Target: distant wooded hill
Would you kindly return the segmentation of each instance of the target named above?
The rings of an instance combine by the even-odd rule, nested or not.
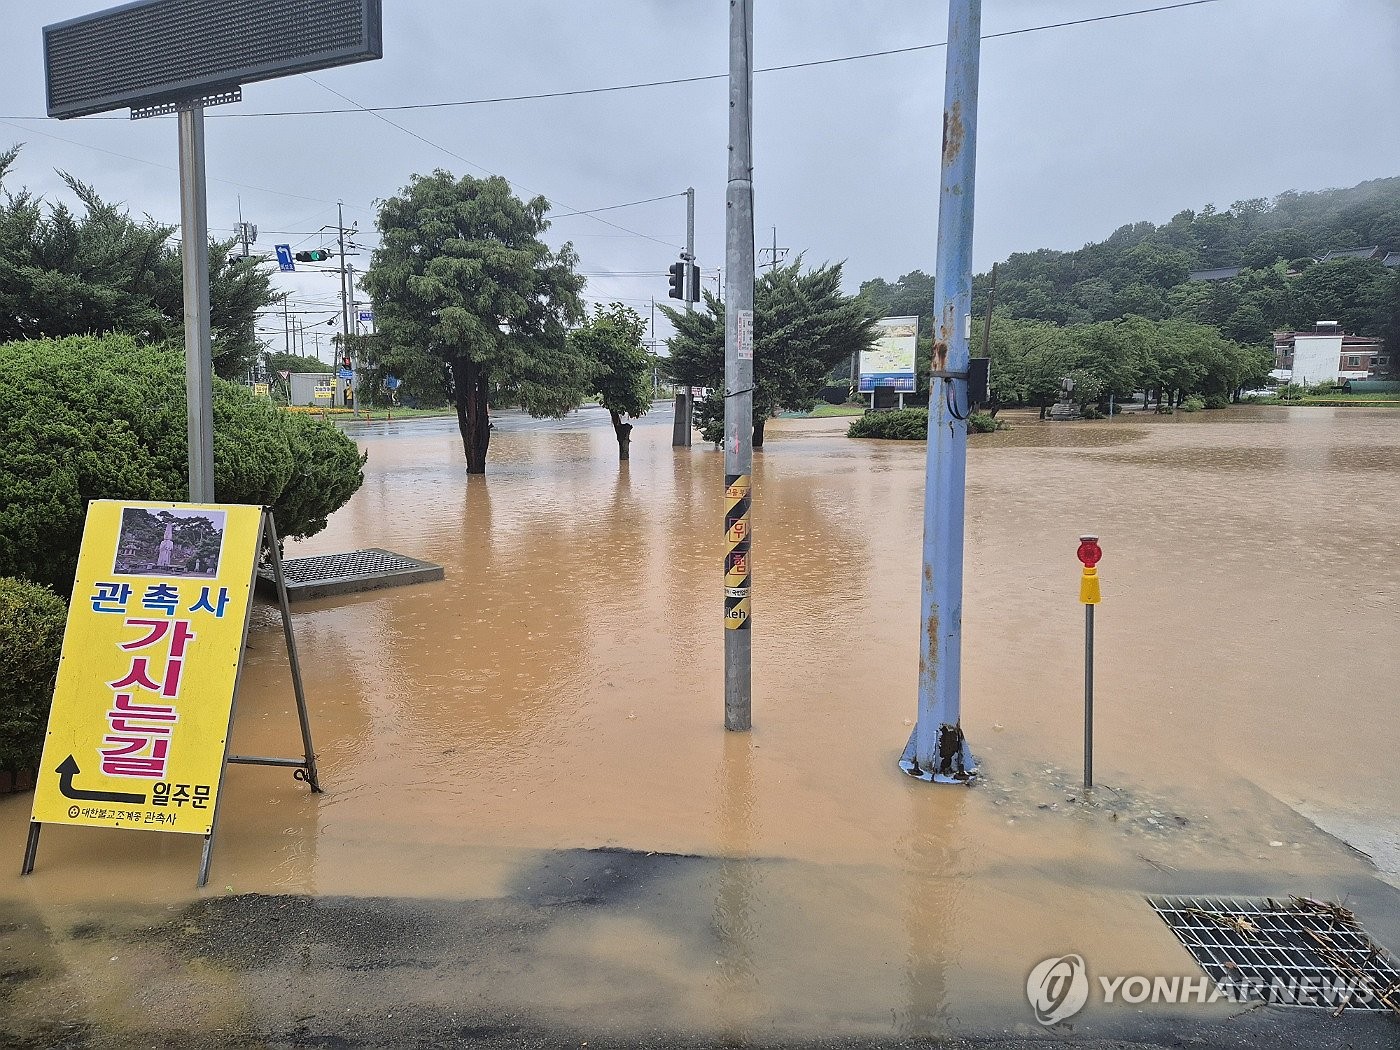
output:
[[[997,267],[996,313],[1005,317],[1068,324],[1099,322],[1134,315],[1156,320],[1178,320],[1214,325],[1228,339],[1251,344],[1267,343],[1273,331],[1306,327],[1320,319],[1337,320],[1350,332],[1387,337],[1400,346],[1400,177],[1368,181],[1347,189],[1283,193],[1274,198],[1239,201],[1223,212],[1208,204],[1199,211],[1183,210],[1162,226],[1143,221],[1121,227],[1107,238],[1074,251],[1041,250],[1013,254]],[[916,270],[892,283],[879,278],[864,282],[860,291],[885,315],[919,314],[923,319],[922,334],[931,333],[933,278]],[[989,274],[974,279],[974,309],[984,313]],[[1372,259],[1349,256],[1321,261],[1330,253],[1359,248],[1374,249]],[[1240,268],[1234,276],[1202,275],[1198,271]]]

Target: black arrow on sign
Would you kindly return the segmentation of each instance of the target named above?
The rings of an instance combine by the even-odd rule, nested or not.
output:
[[[70,754],[55,770],[60,775],[59,790],[63,796],[76,800],[101,801],[117,803],[142,804],[146,803],[146,795],[142,794],[77,790],[72,785],[73,777],[80,772],[74,756]]]

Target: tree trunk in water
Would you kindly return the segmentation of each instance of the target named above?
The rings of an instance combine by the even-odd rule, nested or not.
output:
[[[762,448],[766,418],[760,416],[755,418],[753,426],[752,447],[756,449]]]
[[[610,410],[610,417],[618,443],[620,461],[628,461],[630,457],[630,435],[634,425],[622,421],[619,413]]]
[[[484,369],[478,364],[460,357],[453,360],[452,367],[455,392],[455,405],[469,474],[484,474],[491,427],[489,416],[487,378]]]

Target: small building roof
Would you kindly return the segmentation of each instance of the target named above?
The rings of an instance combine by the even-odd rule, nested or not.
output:
[[[1188,274],[1188,281],[1216,281],[1233,279],[1239,275],[1243,268],[1237,266],[1233,267],[1221,267],[1203,270],[1193,271]]]
[[[1391,251],[1382,260],[1383,265],[1389,267],[1400,267],[1400,251]]]
[[[1378,246],[1366,247],[1329,251],[1318,261],[1322,263],[1344,259],[1370,259],[1379,257],[1384,251]]]

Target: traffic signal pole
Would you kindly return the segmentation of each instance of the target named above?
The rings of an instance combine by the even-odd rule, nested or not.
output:
[[[338,201],[338,217],[337,230],[339,249],[339,272],[341,288],[342,332],[341,356],[348,356],[350,352],[349,312],[347,286],[347,262],[345,250],[343,215],[343,201]]]
[[[745,732],[752,727],[751,541],[754,315],[754,246],[751,111],[752,71],[752,0],[730,0],[729,157],[726,202],[726,279],[724,460],[725,464],[725,729]]]
[[[976,775],[977,767],[960,725],[962,613],[969,348],[971,333],[971,273],[980,41],[981,0],[950,0],[942,142],[942,157],[934,305],[935,328],[931,362],[922,567],[918,720],[899,763],[906,774],[928,781],[964,784]]]
[[[692,310],[694,302],[699,301],[700,295],[697,281],[691,280],[696,273],[695,260],[695,189],[691,187],[686,189],[687,205],[687,229],[686,246],[688,270],[687,289],[685,308],[688,314]],[[683,446],[691,448],[693,441],[693,387],[687,383],[685,395],[684,430]]]

